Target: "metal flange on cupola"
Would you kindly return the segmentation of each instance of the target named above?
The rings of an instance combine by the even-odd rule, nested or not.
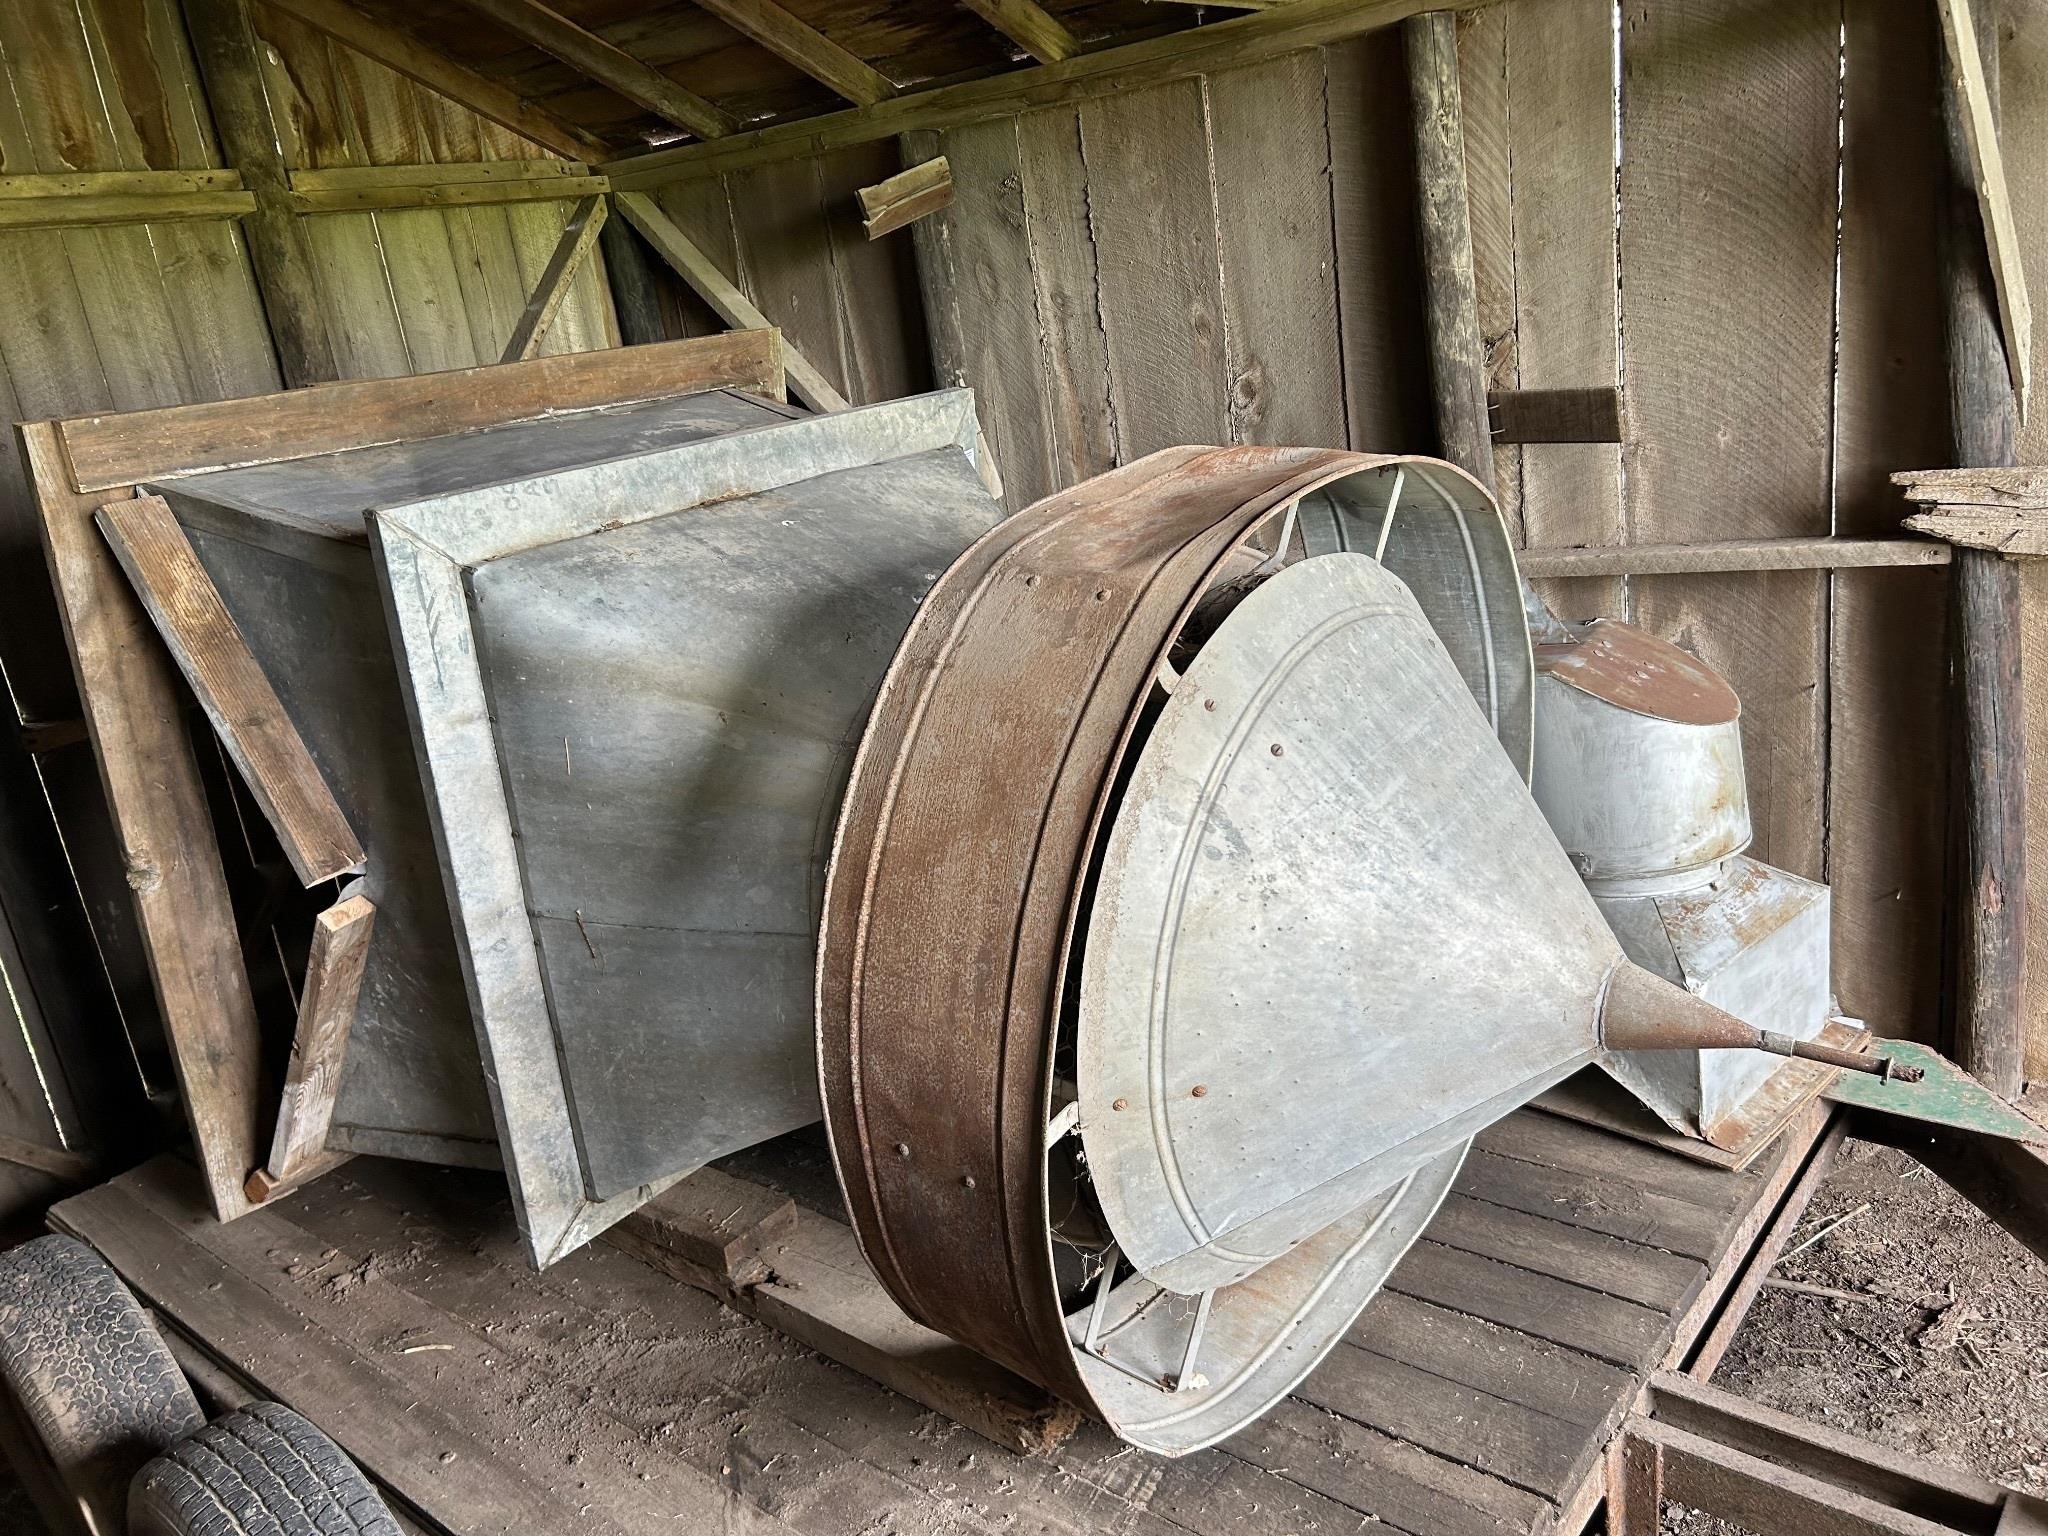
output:
[[[1474,1133],[1611,1049],[1825,1050],[1755,1029],[1632,961],[1528,790],[1533,662],[1506,531],[1486,491],[1446,463],[1325,450],[1173,449],[1038,504],[995,528],[942,577],[919,612],[877,699],[848,787],[825,893],[819,964],[820,1087],[848,1210],[869,1262],[905,1310],[1095,1412],[1133,1444],[1178,1455],[1222,1439],[1279,1399],[1338,1340],[1443,1199]]]

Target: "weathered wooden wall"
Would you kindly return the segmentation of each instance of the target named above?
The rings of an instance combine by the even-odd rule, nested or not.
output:
[[[1,934],[0,1133],[48,1146],[103,1142],[140,1125],[132,1111],[139,1081],[171,1117],[171,1078],[132,925],[131,894],[110,837],[90,747],[63,725],[80,714],[12,434],[0,441],[0,658],[20,721],[45,723],[39,742],[71,742],[31,755],[15,730],[0,732],[0,884],[16,927]],[[10,421],[259,393],[280,387],[278,366],[243,239],[232,221],[198,221],[0,232],[0,411]],[[199,169],[223,163],[177,0],[9,0],[0,7],[0,174]],[[568,204],[538,202],[499,207],[312,216],[322,295],[344,373],[368,377],[496,361],[563,224]],[[545,152],[402,78],[266,11],[271,89],[290,115],[289,163],[306,167],[538,158]],[[591,262],[541,348],[544,352],[605,345],[615,337],[601,266]],[[35,1192],[0,1162],[0,1214]],[[92,927],[84,928],[67,887],[74,871]],[[64,835],[57,844],[45,796]]]
[[[1947,448],[1933,243],[1940,170],[1934,40],[1926,6],[1903,0],[1512,0],[1461,16],[1460,54],[1482,321],[1495,388],[1621,387],[1629,415],[1625,445],[1529,445],[1497,454],[1504,503],[1519,539],[1540,546],[1893,532],[1905,512],[1887,473],[1941,461]],[[959,192],[941,227],[954,267],[964,358],[1014,504],[1171,442],[1294,441],[1416,451],[1433,447],[1412,217],[1407,105],[1398,35],[1382,34],[1240,71],[948,132],[912,152],[947,154]],[[1844,1007],[1887,1033],[1933,1037],[1940,1028],[1947,765],[1940,569],[1601,579],[1549,584],[1568,617],[1624,616],[1701,653],[1742,693],[1758,856],[1836,886],[1836,982]]]

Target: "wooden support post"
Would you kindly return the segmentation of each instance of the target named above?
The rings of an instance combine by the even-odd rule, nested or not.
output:
[[[521,362],[535,355],[566,298],[577,275],[607,223],[608,202],[600,195],[584,198],[572,211],[556,248],[529,299],[501,357],[501,362]]]
[[[659,271],[654,255],[625,219],[614,217],[607,219],[599,236],[605,269],[623,346],[638,346],[664,341],[670,337],[662,303]]]
[[[256,201],[243,226],[284,381],[294,388],[340,377],[318,292],[312,247],[290,204],[289,176],[281,146],[285,139],[266,89],[260,41],[255,34],[250,0],[184,0],[184,10],[223,153]]]
[[[1961,696],[1962,850],[1955,890],[1958,927],[1953,1056],[1994,1091],[2013,1098],[2023,1089],[2026,1001],[2025,740],[2020,637],[2020,575],[2016,564],[1998,554],[1958,547],[1953,561],[1951,639]],[[1949,201],[1942,232],[1952,430],[1957,464],[1973,468],[2004,467],[2015,463],[2018,415],[1973,170],[1968,110],[1953,69],[1944,72],[1943,102],[1950,161]],[[1995,116],[1998,98],[1996,7],[1985,5],[1974,21],[1990,112]]]
[[[1418,196],[1418,229],[1424,270],[1433,398],[1442,455],[1474,475],[1491,491],[1495,485],[1484,345],[1480,330],[1467,183],[1454,16],[1446,11],[1412,17],[1403,24],[1410,85]]]

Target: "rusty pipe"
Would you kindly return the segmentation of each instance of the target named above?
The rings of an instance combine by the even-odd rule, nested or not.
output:
[[[1750,1049],[1806,1059],[1899,1082],[1919,1082],[1922,1072],[1878,1054],[1861,1054],[1756,1028],[1638,965],[1624,960],[1611,973],[1599,1008],[1599,1039],[1604,1049],[1634,1051],[1709,1049]]]

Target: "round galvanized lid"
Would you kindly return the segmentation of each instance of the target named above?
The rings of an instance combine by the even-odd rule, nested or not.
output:
[[[1587,1060],[1591,998],[1613,945],[1443,643],[1406,586],[1370,557],[1342,553],[1300,561],[1275,575],[1233,611],[1182,676],[1153,727],[1116,813],[1087,930],[1077,1043],[1081,1130],[1098,1199],[1125,1257],[1159,1287],[1188,1295],[1235,1283],[1273,1263],[1472,1134],[1535,1079],[1556,1077]],[[1501,957],[1502,936],[1520,927],[1529,941]],[[1580,899],[1562,904],[1545,899],[1557,887]]]

